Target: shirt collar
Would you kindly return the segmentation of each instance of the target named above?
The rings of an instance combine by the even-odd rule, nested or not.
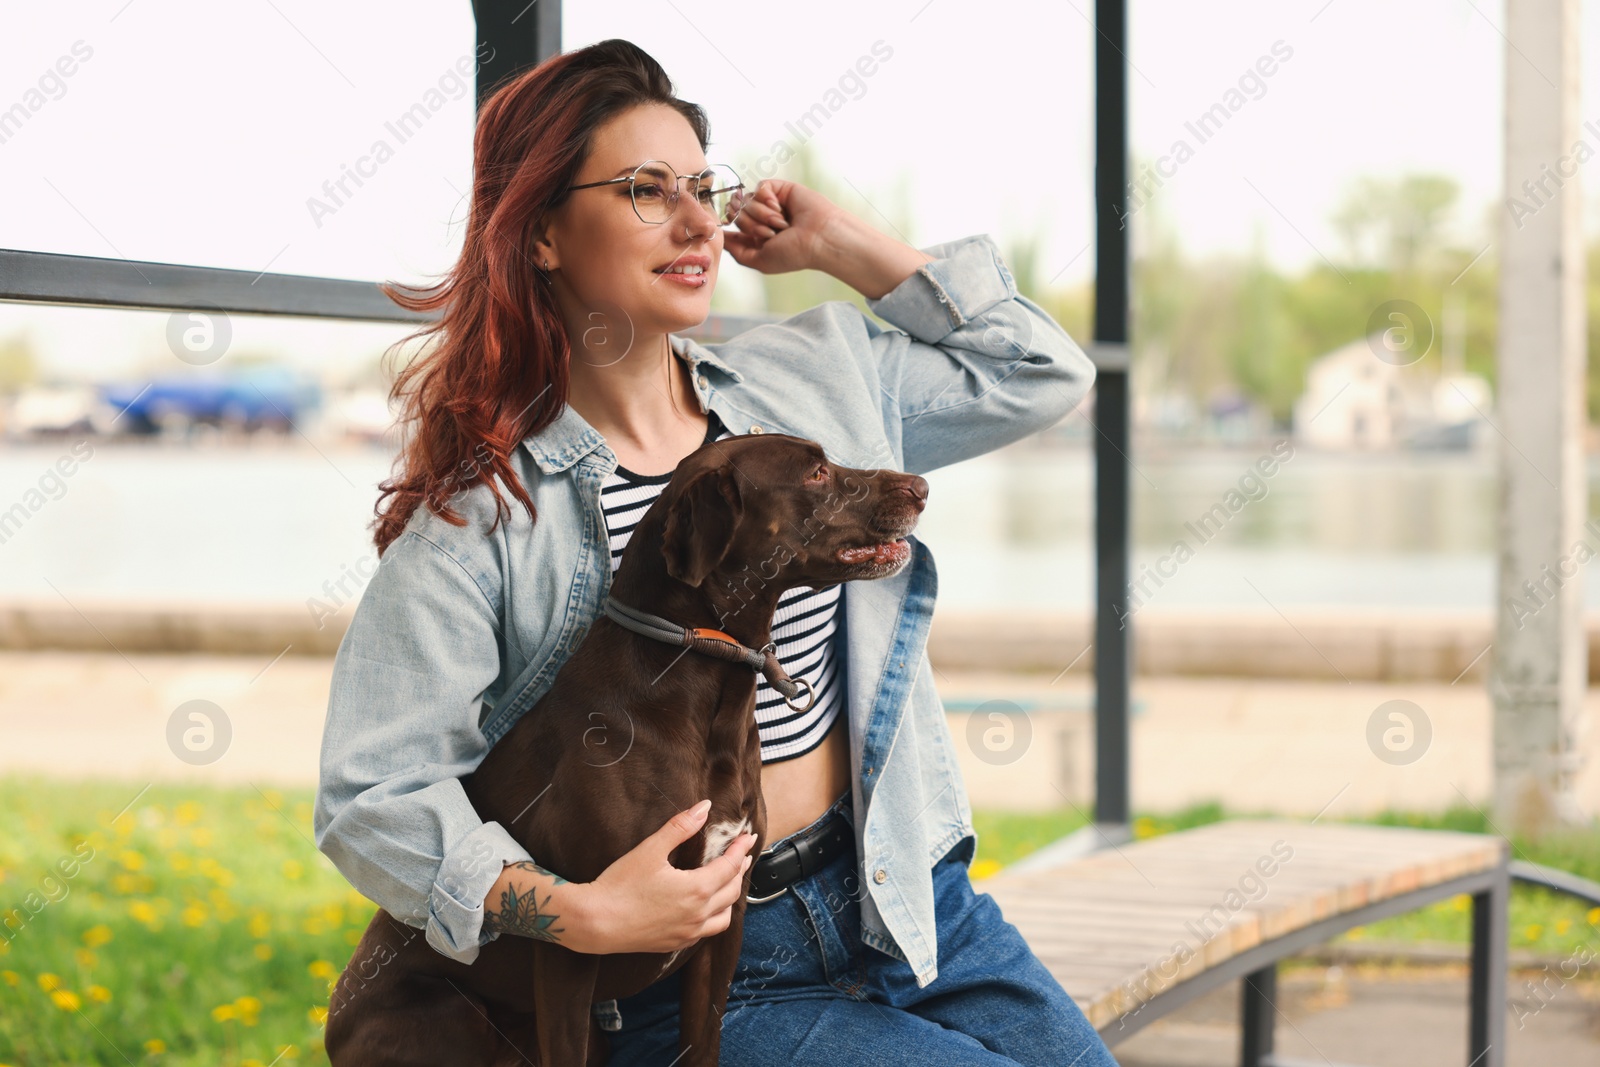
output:
[[[543,429],[526,437],[522,441],[543,473],[554,474],[564,471],[603,443],[603,437],[570,405],[564,405],[558,417]],[[691,338],[669,336],[669,343],[675,356],[689,361],[691,375],[697,377],[701,363],[714,368],[736,383],[743,382],[743,375]]]

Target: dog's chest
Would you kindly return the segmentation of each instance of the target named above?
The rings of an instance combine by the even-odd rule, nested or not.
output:
[[[737,822],[726,820],[710,825],[706,830],[705,847],[701,867],[723,854],[734,839],[751,829],[749,817]]]

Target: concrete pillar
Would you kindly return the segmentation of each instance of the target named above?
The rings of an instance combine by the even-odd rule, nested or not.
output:
[[[1501,224],[1497,404],[1500,485],[1496,639],[1489,685],[1494,708],[1495,820],[1501,830],[1536,835],[1560,823],[1584,818],[1573,798],[1573,779],[1580,766],[1586,653],[1582,623],[1583,564],[1600,540],[1585,529],[1586,491],[1582,443],[1585,424],[1585,266],[1581,216],[1581,167],[1600,146],[1600,137],[1579,123],[1579,0],[1506,0],[1506,211]]]

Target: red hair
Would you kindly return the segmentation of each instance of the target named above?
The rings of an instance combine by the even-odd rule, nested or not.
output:
[[[569,339],[556,299],[528,255],[545,215],[561,205],[591,150],[593,133],[613,116],[639,105],[658,103],[673,107],[689,121],[704,151],[710,140],[704,109],[677,98],[663,68],[629,40],[610,39],[551,58],[500,85],[479,108],[474,139],[474,179],[467,230],[460,258],[436,285],[409,290],[389,282],[380,287],[398,305],[417,312],[443,308],[441,316],[399,343],[425,336],[437,343],[398,372],[390,396],[400,402],[405,433],[394,476],[381,483],[372,529],[380,557],[422,504],[457,527],[467,521],[447,504],[451,497],[484,481],[494,493],[498,524],[510,511],[497,477],[538,521],[531,499],[510,465],[509,454],[522,439],[547,427],[564,411],[569,393]]]

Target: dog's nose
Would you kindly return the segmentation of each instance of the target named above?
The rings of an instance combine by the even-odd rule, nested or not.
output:
[[[928,483],[923,477],[916,475],[910,475],[906,481],[895,488],[906,493],[920,506],[926,503],[928,492]]]

